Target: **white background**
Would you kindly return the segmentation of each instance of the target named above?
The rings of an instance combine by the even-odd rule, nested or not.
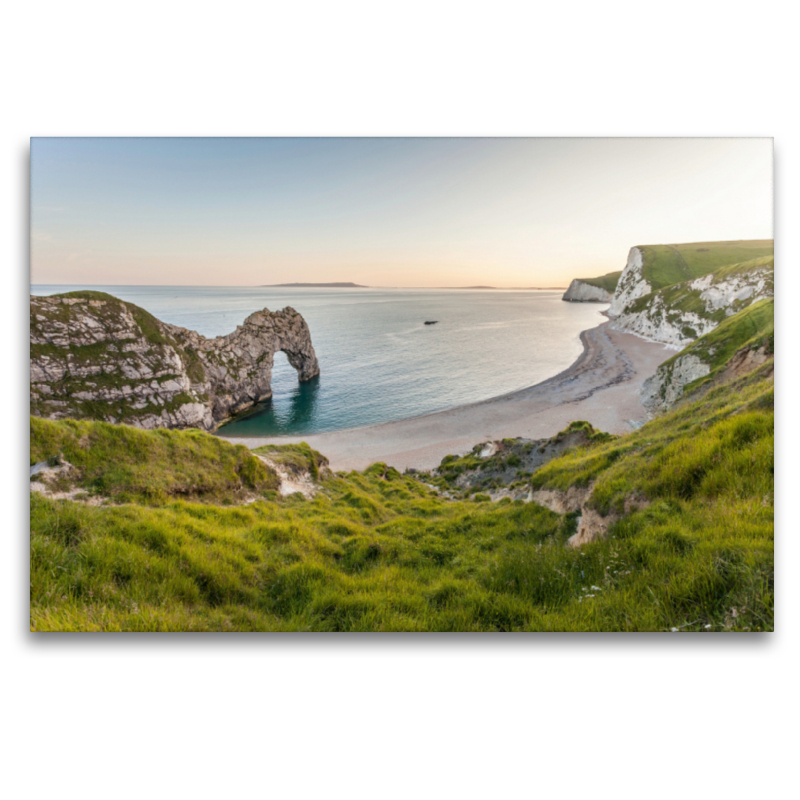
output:
[[[727,798],[796,796],[790,766],[796,754],[798,697],[797,523],[790,511],[795,476],[791,297],[797,288],[798,153],[796,27],[784,3],[422,3],[157,3],[43,2],[7,6],[3,16],[2,166],[4,417],[10,451],[3,460],[5,521],[2,532],[2,769],[0,786],[9,798],[406,797]],[[777,632],[771,635],[333,636],[34,636],[27,632],[27,431],[28,137],[35,135],[124,135],[754,135],[775,137],[779,353]]]

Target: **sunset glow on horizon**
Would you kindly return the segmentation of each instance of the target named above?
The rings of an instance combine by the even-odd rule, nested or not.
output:
[[[34,138],[31,143],[31,282],[36,284],[248,286],[294,282],[352,282],[377,287],[435,287],[485,285],[501,287],[566,286],[572,278],[596,276],[623,268],[629,248],[634,245],[772,238],[772,139],[731,139],[394,139],[388,138],[310,139]]]

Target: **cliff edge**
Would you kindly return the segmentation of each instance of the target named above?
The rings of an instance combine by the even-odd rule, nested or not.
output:
[[[595,278],[574,279],[563,296],[561,300],[573,302],[596,302],[611,303],[620,277],[622,273],[618,271]]]
[[[614,329],[632,333],[680,350],[711,331],[726,319],[760,300],[772,297],[774,292],[774,247],[771,239],[728,242],[704,242],[687,244],[638,246],[631,249],[608,312]]]
[[[283,351],[303,382],[320,374],[307,323],[300,314],[290,307],[272,313],[267,308],[250,315],[233,333],[211,339],[192,331],[160,321],[141,308],[102,292],[83,291],[30,299],[30,413],[52,419],[68,417],[124,423],[147,429],[195,427],[211,431],[235,415],[270,397],[274,352]]]

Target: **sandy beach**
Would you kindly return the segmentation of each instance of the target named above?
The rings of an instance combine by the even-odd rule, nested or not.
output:
[[[400,470],[408,468],[427,469],[437,466],[446,454],[465,454],[478,442],[509,437],[543,438],[553,435],[575,420],[587,420],[599,429],[617,434],[628,432],[647,418],[639,396],[641,385],[675,351],[627,333],[611,330],[608,322],[580,334],[585,351],[567,370],[535,386],[480,402],[408,419],[360,428],[294,437],[251,437],[230,439],[252,448],[265,444],[285,444],[304,441],[328,457],[333,470],[361,470],[380,460]]]

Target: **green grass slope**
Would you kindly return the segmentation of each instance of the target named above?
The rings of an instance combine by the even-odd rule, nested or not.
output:
[[[253,493],[274,492],[280,484],[276,474],[246,448],[195,430],[185,431],[165,430],[147,431],[124,425],[74,420],[52,421],[30,416],[30,464],[48,461],[53,464],[65,461],[77,469],[69,485],[82,489],[90,496],[102,496],[120,502],[159,504],[180,497],[206,502],[233,502]]]
[[[254,453],[261,454],[291,473],[297,474],[308,473],[313,480],[319,480],[321,474],[329,464],[328,459],[318,452],[314,450],[305,442],[295,444],[278,446],[274,445],[266,445],[254,449]]]
[[[773,626],[773,430],[772,383],[765,371],[758,370],[622,437],[592,436],[533,473],[532,487],[561,489],[595,482],[589,503],[601,513],[621,512],[608,537],[575,550],[564,543],[576,528],[575,515],[560,516],[534,504],[520,501],[448,500],[416,478],[378,464],[362,473],[325,474],[315,498],[269,496],[248,506],[226,507],[176,500],[148,506],[137,501],[101,507],[31,496],[31,626],[33,630],[405,630],[417,631],[518,630],[770,630]],[[142,443],[152,469],[169,471],[175,456]],[[44,445],[37,441],[37,458],[58,449],[75,454],[52,428]],[[115,459],[119,453],[102,431],[107,450],[97,460]],[[82,422],[78,442],[91,436],[95,424]],[[309,455],[296,449],[286,453],[285,464]],[[625,515],[626,501],[633,496],[642,508]],[[215,437],[192,431],[205,449]],[[163,432],[135,432],[159,442]],[[69,431],[72,423],[49,423]]]
[[[620,271],[615,271],[596,278],[583,278],[579,279],[581,282],[603,289],[613,295],[622,272]]]
[[[663,245],[648,245],[639,247],[643,254],[643,276],[654,290],[684,281],[700,277],[718,270],[722,267],[752,260],[756,258],[774,256],[774,240],[745,240],[725,242],[701,242],[685,244]]]
[[[698,339],[671,358],[660,365],[659,372],[668,373],[675,364],[687,355],[694,355],[711,367],[711,373],[687,385],[684,390],[685,396],[690,396],[696,391],[713,384],[729,365],[735,354],[748,350],[753,351],[763,350],[768,357],[774,355],[774,299],[762,299],[732,316],[726,318],[714,330]]]

